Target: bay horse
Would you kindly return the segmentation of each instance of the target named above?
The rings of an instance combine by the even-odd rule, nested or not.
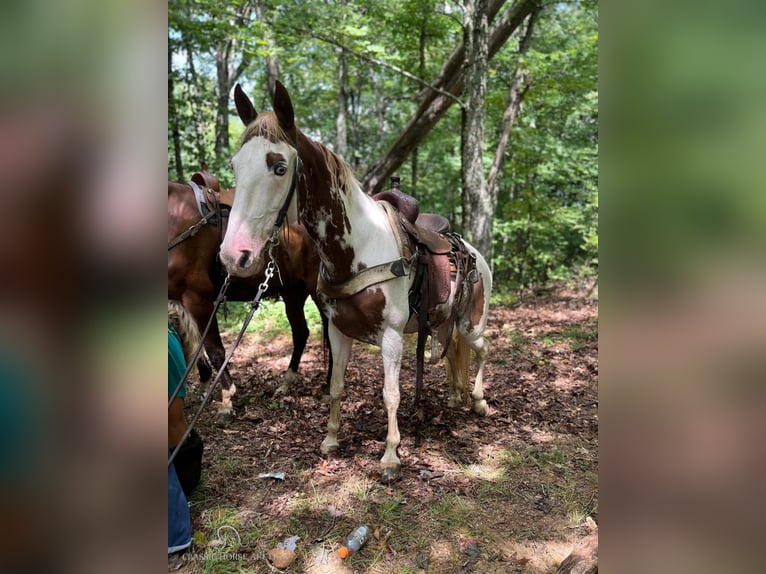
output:
[[[273,99],[273,111],[259,114],[238,84],[234,94],[238,115],[246,127],[240,147],[232,160],[238,191],[231,210],[228,232],[221,247],[221,259],[229,274],[248,277],[263,266],[270,237],[277,233],[282,220],[301,221],[316,245],[320,260],[319,296],[329,321],[328,331],[334,368],[331,375],[329,419],[321,450],[325,456],[337,451],[345,371],[351,355],[353,339],[380,346],[384,370],[383,398],[388,419],[385,453],[380,461],[381,481],[387,483],[397,478],[402,464],[396,452],[400,441],[397,413],[400,400],[399,379],[404,333],[418,330],[418,324],[424,321],[448,352],[446,357],[465,356],[465,346],[476,354],[478,366],[472,394],[472,410],[483,417],[489,410],[483,395],[483,372],[489,345],[484,336],[492,283],[489,265],[476,249],[454,236],[456,252],[463,253],[465,280],[460,281],[447,270],[445,299],[411,314],[411,305],[420,268],[429,261],[429,253],[419,248],[411,256],[399,230],[407,223],[388,205],[365,194],[345,161],[321,143],[308,138],[295,125],[293,107],[287,90],[277,81]],[[420,228],[409,230],[440,249],[447,241],[445,236],[430,236]]]
[[[225,190],[218,195],[218,180],[208,172],[203,163],[202,170],[194,175],[190,183],[168,182],[168,236],[169,246],[184,232],[202,220],[200,198],[215,196],[222,203],[217,215],[221,219],[211,218],[194,234],[173,246],[168,253],[168,298],[181,301],[184,307],[191,313],[202,333],[212,313],[216,297],[224,281],[225,271],[216,257],[226,228],[234,190]],[[304,227],[296,221],[282,229],[275,253],[279,274],[275,273],[264,296],[273,298],[281,295],[284,302],[286,315],[291,328],[293,349],[288,368],[280,378],[280,385],[275,392],[285,394],[297,377],[300,362],[309,334],[304,309],[306,298],[311,296],[320,311],[325,333],[327,319],[319,306],[316,293],[319,260],[317,252]],[[252,301],[264,276],[264,269],[257,269],[255,274],[246,278],[232,277],[225,297],[231,301]],[[226,355],[218,327],[217,318],[213,318],[210,329],[204,341],[205,349],[210,361],[217,370],[222,366]],[[237,390],[227,369],[221,376],[222,402],[219,412],[219,420],[226,422],[233,414],[232,397]],[[203,365],[200,374],[202,381],[210,379],[210,368]],[[325,386],[329,387],[329,370]]]

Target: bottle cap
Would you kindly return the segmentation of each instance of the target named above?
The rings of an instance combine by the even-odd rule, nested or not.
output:
[[[337,551],[339,556],[343,559],[344,559],[349,556],[349,551],[347,547],[343,546],[341,546]]]

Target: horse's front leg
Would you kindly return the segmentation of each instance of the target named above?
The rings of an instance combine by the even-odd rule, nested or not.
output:
[[[330,454],[337,450],[339,445],[337,435],[340,425],[341,403],[344,387],[344,380],[346,368],[351,355],[352,345],[352,339],[343,335],[330,321],[328,331],[333,359],[330,389],[330,414],[328,422],[328,432],[321,446],[321,453]]]
[[[398,476],[401,464],[397,454],[397,449],[400,443],[400,435],[398,427],[397,412],[400,400],[399,378],[403,344],[402,334],[397,330],[390,328],[384,333],[381,344],[381,350],[384,368],[384,378],[383,397],[388,419],[388,427],[386,439],[386,449],[381,461],[381,481],[385,483],[391,482]]]

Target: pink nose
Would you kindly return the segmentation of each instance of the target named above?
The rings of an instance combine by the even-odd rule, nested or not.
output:
[[[247,276],[255,271],[254,267],[262,246],[262,242],[257,239],[254,240],[246,236],[239,237],[235,235],[226,236],[221,247],[220,255],[220,259],[227,271],[233,275]]]

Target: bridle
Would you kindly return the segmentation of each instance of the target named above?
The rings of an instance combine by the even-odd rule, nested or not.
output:
[[[300,178],[303,174],[303,163],[300,157],[296,140],[295,144],[296,154],[296,165],[292,177],[289,190],[285,201],[281,207],[274,225],[274,229],[273,234],[278,233],[285,221],[289,207],[296,190]]]
[[[294,144],[296,151],[296,162],[288,192],[286,197],[279,211],[273,227],[271,235],[267,242],[268,248],[267,254],[269,259],[268,266],[275,267],[281,282],[281,274],[274,258],[273,251],[279,244],[279,234],[286,220],[290,205],[295,194],[299,181],[303,174],[303,163],[300,157],[297,142],[297,135]],[[300,215],[300,209],[298,205],[298,212]]]

